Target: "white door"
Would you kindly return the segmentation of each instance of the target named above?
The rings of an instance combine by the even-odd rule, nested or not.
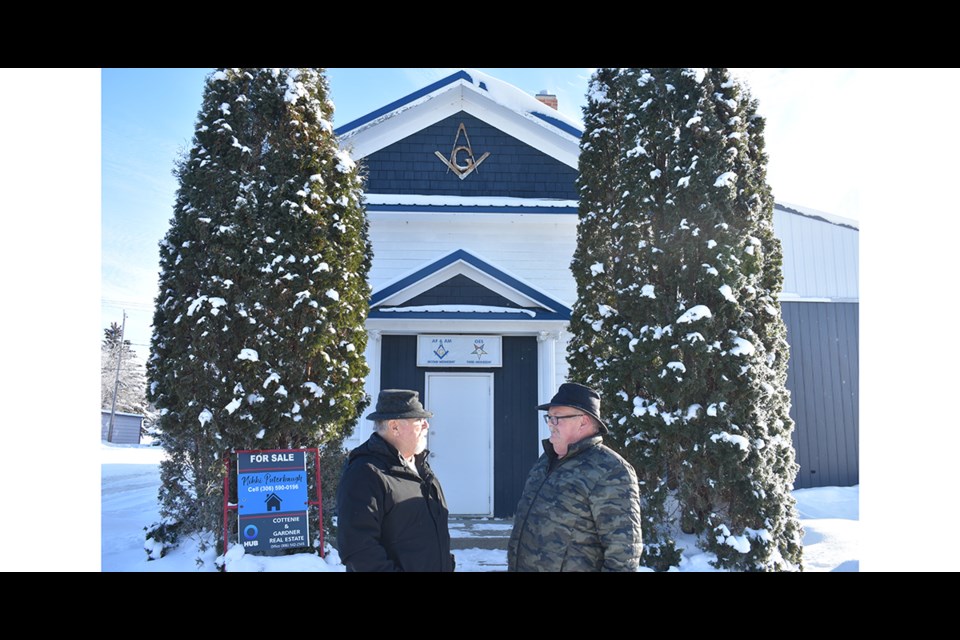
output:
[[[429,420],[428,447],[431,453],[429,461],[443,488],[451,515],[492,516],[493,474],[493,373],[449,373],[427,372],[425,388],[425,405],[435,416]]]

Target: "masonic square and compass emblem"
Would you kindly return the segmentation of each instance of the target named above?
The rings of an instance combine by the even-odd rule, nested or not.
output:
[[[464,124],[460,122],[449,158],[445,158],[438,150],[434,152],[437,157],[462,180],[471,173],[490,155],[489,151],[484,153],[479,159],[475,159],[470,141]],[[462,154],[464,165],[459,163]],[[465,143],[461,145],[461,133]]]

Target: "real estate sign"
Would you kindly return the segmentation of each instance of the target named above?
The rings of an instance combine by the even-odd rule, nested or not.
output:
[[[265,552],[309,546],[308,495],[305,450],[264,450],[238,453],[238,515],[240,543],[247,552]]]

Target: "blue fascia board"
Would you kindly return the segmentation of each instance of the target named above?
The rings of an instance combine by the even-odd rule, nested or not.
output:
[[[445,86],[460,80],[473,84],[473,77],[463,69],[450,75],[404,97],[390,103],[368,114],[339,127],[334,130],[334,134],[339,137],[372,121],[419,99]],[[550,125],[578,139],[582,138],[583,131],[548,114],[535,111],[530,111],[529,113]],[[480,89],[487,91],[487,85],[481,81],[478,85]]]
[[[377,304],[398,292],[403,290],[450,265],[458,261],[462,261],[470,265],[550,309],[555,309],[558,316],[564,316],[569,319],[571,311],[568,307],[525,284],[519,281],[464,250],[460,249],[450,253],[407,277],[373,294],[370,300],[371,313]],[[495,314],[480,313],[479,316],[489,318]],[[437,314],[427,314],[427,317],[437,317]],[[464,314],[454,314],[455,317],[464,317]],[[514,314],[505,314],[513,318]]]
[[[465,80],[472,83],[472,76],[461,70],[391,103],[334,130],[336,136],[340,136],[416,100],[458,80]],[[485,89],[484,85],[480,86]]]
[[[545,206],[482,205],[403,205],[377,204],[373,205],[367,204],[364,208],[369,212],[394,212],[405,213],[409,212],[464,213],[499,213],[516,214],[537,213],[570,215],[578,213],[578,207],[572,206],[557,207]]]
[[[561,130],[578,139],[581,139],[583,135],[583,131],[547,114],[536,112],[529,112],[534,116]]]

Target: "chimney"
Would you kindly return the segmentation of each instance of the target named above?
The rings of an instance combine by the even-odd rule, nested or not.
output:
[[[548,93],[546,89],[542,90],[535,96],[537,100],[546,105],[554,109],[558,109],[558,101],[556,95]]]

